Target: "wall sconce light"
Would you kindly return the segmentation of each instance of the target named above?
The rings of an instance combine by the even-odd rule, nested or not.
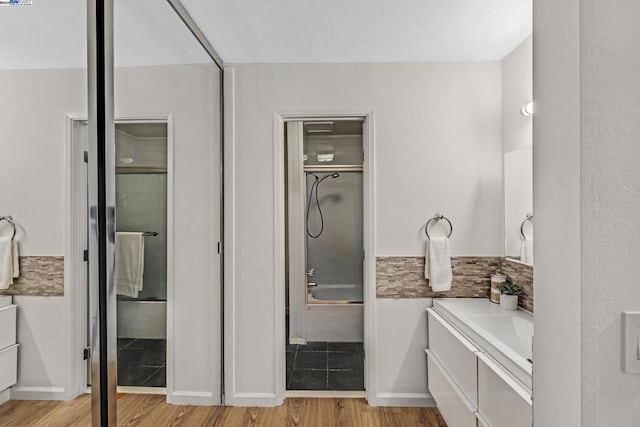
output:
[[[520,111],[520,114],[525,117],[529,117],[533,115],[533,102],[529,102],[522,106],[522,107]]]

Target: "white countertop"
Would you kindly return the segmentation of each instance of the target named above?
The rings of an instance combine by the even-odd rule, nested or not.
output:
[[[514,311],[502,310],[498,304],[492,303],[489,299],[473,298],[439,298],[433,300],[433,309],[459,329],[487,353],[503,365],[522,382],[531,388],[532,360],[533,316],[530,312],[520,309]]]

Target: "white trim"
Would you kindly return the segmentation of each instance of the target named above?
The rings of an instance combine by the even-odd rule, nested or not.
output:
[[[286,390],[286,398],[366,398],[366,391],[344,391],[322,390]]]
[[[53,386],[47,387],[21,387],[15,386],[11,388],[10,396],[12,400],[46,400],[63,401],[70,400],[67,398],[67,394],[64,387],[57,387]]]
[[[223,357],[223,378],[224,388],[223,405],[237,406],[235,376],[235,303],[236,299],[235,290],[235,249],[234,244],[236,235],[235,220],[235,109],[234,68],[225,68],[223,77],[224,81],[224,92],[223,96],[224,102],[224,157],[223,162],[225,166],[223,170],[224,174],[224,246],[223,250],[224,256],[224,293],[223,310],[224,320],[223,343],[224,352]]]
[[[378,393],[373,399],[369,398],[369,404],[373,406],[406,407],[436,407],[435,401],[429,393]]]
[[[168,403],[176,405],[212,406],[217,406],[219,403],[212,392],[204,392],[182,391],[175,391],[170,394],[167,394]]]
[[[79,227],[85,226],[87,218],[79,218],[83,198],[79,195],[86,191],[87,182],[83,177],[79,167],[82,163],[82,151],[75,140],[73,132],[74,121],[86,122],[88,116],[84,113],[66,115],[65,134],[66,138],[65,149],[65,271],[64,276],[66,329],[69,333],[65,334],[67,358],[67,381],[64,388],[52,387],[35,387],[13,388],[18,392],[17,396],[22,396],[27,392],[25,399],[34,393],[43,400],[70,400],[85,392],[87,384],[87,365],[82,356],[82,349],[86,346],[87,334],[87,308],[85,303],[87,290],[86,279],[82,277],[83,271],[82,250],[86,249],[86,242],[81,241],[83,235]],[[173,162],[174,152],[173,113],[156,113],[147,115],[141,114],[120,114],[115,119],[115,123],[141,123],[158,122],[167,124],[167,391],[173,388],[174,347],[173,333],[174,245],[173,221],[174,209],[174,184]],[[57,393],[64,393],[64,398],[59,398],[56,394],[50,399],[45,397],[52,393],[51,388]]]
[[[375,143],[374,110],[355,108],[354,109],[280,110],[274,112],[273,144],[274,154],[274,201],[275,205],[274,220],[274,245],[275,263],[274,267],[275,325],[275,389],[278,406],[284,399],[286,386],[284,376],[286,360],[285,351],[286,336],[285,331],[285,315],[284,311],[285,293],[284,287],[285,267],[284,239],[285,233],[284,196],[284,125],[285,121],[301,120],[308,118],[330,118],[334,120],[364,119],[363,134],[364,161],[363,176],[363,242],[365,250],[365,256],[363,268],[364,278],[363,291],[364,311],[364,342],[366,358],[365,375],[365,385],[368,400],[375,400],[376,384],[376,374],[375,339],[376,333],[375,314]],[[232,311],[234,306],[225,306]]]
[[[126,386],[117,386],[117,393],[134,394],[141,394],[162,395],[166,395],[166,387],[148,387]]]
[[[254,407],[267,407],[280,406],[283,402],[278,402],[276,393],[236,393],[229,401],[225,403],[225,406]]]
[[[274,290],[274,341],[276,345],[275,352],[274,381],[277,406],[284,402],[286,387],[285,375],[286,369],[286,355],[285,350],[286,346],[285,291],[284,286],[286,274],[285,261],[285,231],[286,227],[285,214],[285,166],[284,138],[285,128],[284,118],[274,111],[273,145],[274,181],[274,222],[273,226],[274,256],[275,261],[273,282]]]
[[[81,258],[83,249],[87,249],[87,241],[82,241],[88,236],[78,227],[86,225],[85,208],[81,205],[86,202],[86,177],[83,177],[82,168],[84,147],[80,146],[80,141],[74,133],[75,122],[86,122],[86,115],[78,114],[66,114],[65,119],[65,211],[64,292],[64,304],[65,330],[70,332],[65,334],[66,359],[65,363],[66,377],[64,388],[56,389],[55,394],[66,391],[64,399],[57,398],[53,400],[71,400],[83,393],[87,384],[87,364],[82,355],[82,351],[87,344],[87,273]],[[51,393],[50,388],[30,387],[22,390],[38,389],[37,393],[44,393],[39,389],[46,389],[45,394]]]

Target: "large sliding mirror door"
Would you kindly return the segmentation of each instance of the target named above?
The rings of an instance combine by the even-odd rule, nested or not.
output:
[[[105,85],[113,84],[112,100],[107,90],[106,106],[113,101],[113,117],[104,123],[107,131],[104,170],[100,170],[107,195],[113,199],[113,221],[106,216],[106,258],[113,263],[107,266],[107,288],[98,290],[93,301],[102,298],[107,302],[101,306],[94,303],[106,323],[98,340],[107,343],[106,360],[93,364],[92,382],[96,379],[96,371],[115,377],[114,383],[92,388],[93,394],[99,389],[102,405],[94,404],[93,411],[108,411],[110,418],[116,409],[110,405],[117,391],[123,393],[116,404],[120,408],[130,407],[143,393],[166,394],[167,403],[218,406],[221,402],[221,292],[219,243],[221,239],[221,70],[194,35],[194,31],[176,11],[185,13],[178,2],[136,1],[114,0],[113,5],[113,80]],[[103,205],[109,215],[110,203]]]

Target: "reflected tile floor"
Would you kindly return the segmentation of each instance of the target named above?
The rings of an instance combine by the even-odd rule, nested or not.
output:
[[[118,357],[117,370],[117,384],[121,386],[160,387],[166,387],[166,340],[154,339],[136,339],[118,338],[117,343],[117,353]]]
[[[349,342],[311,342],[306,345],[288,345],[286,350],[287,390],[327,390],[350,391],[364,391],[364,354],[363,343]]]

